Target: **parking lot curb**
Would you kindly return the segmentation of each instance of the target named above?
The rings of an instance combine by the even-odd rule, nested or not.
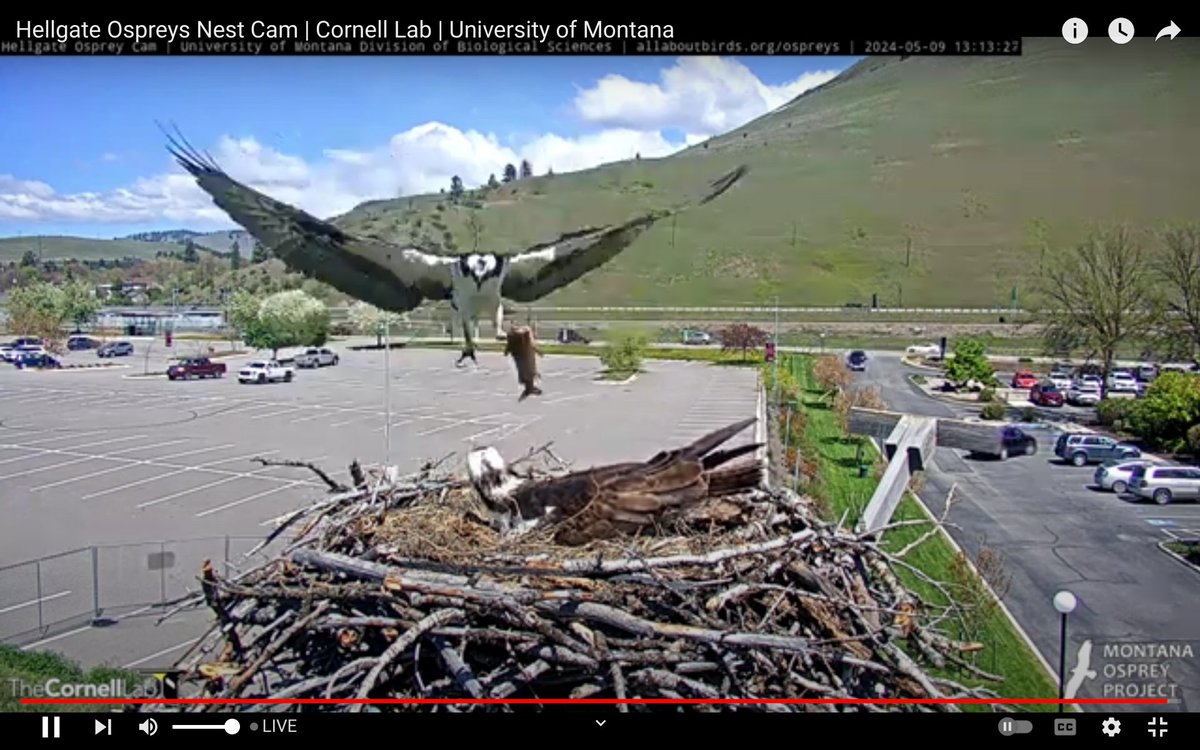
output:
[[[1200,567],[1189,561],[1182,555],[1169,549],[1166,545],[1172,542],[1178,542],[1182,540],[1165,540],[1157,543],[1158,548],[1163,552],[1198,574],[1200,574]]]
[[[607,380],[599,378],[593,382],[595,382],[600,385],[615,386],[627,385],[637,380],[639,374],[635,373],[623,380],[617,381]]]
[[[115,364],[97,364],[93,365],[64,366],[57,368],[22,368],[22,372],[33,372],[45,374],[54,373],[81,372],[91,372],[103,370],[124,369],[130,367],[129,365]]]

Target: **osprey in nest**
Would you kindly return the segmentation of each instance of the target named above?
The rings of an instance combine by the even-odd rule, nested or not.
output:
[[[753,417],[713,432],[680,449],[660,452],[647,461],[606,465],[543,480],[526,480],[508,468],[496,448],[490,447],[475,450],[468,454],[468,472],[472,483],[503,532],[520,534],[544,525],[556,525],[555,542],[572,547],[652,526],[669,511],[687,510],[706,499],[744,492],[762,486],[765,471],[757,459],[730,466],[731,461],[755,452],[762,444],[750,444],[724,450],[715,449],[757,421]]]
[[[693,201],[662,210],[654,210],[620,224],[582,228],[514,254],[477,253],[449,256],[434,253],[422,248],[393,244],[377,238],[352,235],[303,211],[262,194],[232,179],[210,158],[167,134],[171,144],[168,149],[219,207],[291,268],[309,275],[353,297],[389,311],[405,313],[428,301],[449,300],[465,341],[458,365],[468,358],[475,360],[475,339],[480,315],[486,312],[494,316],[497,337],[502,334],[503,297],[518,303],[531,303],[572,282],[612,259],[655,223],[695,205],[707,203],[726,191],[746,174],[748,168],[742,166],[712,182],[705,194]]]

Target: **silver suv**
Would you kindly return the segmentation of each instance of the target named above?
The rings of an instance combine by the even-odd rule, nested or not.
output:
[[[1129,490],[1139,498],[1152,500],[1159,505],[1166,505],[1177,499],[1200,500],[1200,468],[1180,466],[1147,466],[1135,468],[1129,482]]]

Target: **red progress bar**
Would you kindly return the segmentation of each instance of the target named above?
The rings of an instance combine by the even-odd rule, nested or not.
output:
[[[20,704],[155,704],[178,705],[213,704],[312,704],[441,705],[610,705],[622,704],[645,705],[720,704],[738,705],[759,704],[918,705],[943,704],[978,705],[1163,705],[1171,702],[1165,698],[1095,699],[1013,699],[1002,700],[963,698],[892,699],[813,698],[809,699],[533,699],[327,699],[277,699],[273,698],[241,699],[208,698],[176,699],[35,698],[24,698]]]

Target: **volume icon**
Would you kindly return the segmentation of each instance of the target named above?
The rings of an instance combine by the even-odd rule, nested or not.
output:
[[[153,736],[157,731],[157,721],[151,718],[141,722],[138,726],[139,729],[149,736]]]

